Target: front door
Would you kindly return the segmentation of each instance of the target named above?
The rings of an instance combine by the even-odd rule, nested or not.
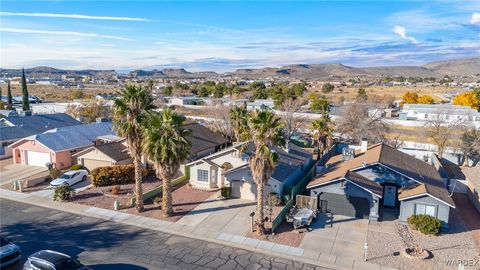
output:
[[[395,207],[396,205],[396,196],[397,190],[396,186],[385,185],[384,190],[383,202],[384,206],[391,207]]]

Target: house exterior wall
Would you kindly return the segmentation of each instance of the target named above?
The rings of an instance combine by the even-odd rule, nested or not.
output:
[[[12,148],[12,151],[20,154],[20,159],[16,156],[14,159],[14,163],[27,164],[26,150],[27,151],[32,151],[46,153],[50,153],[52,162],[56,162],[54,154],[51,150],[39,143],[34,140],[28,140]],[[20,152],[15,152],[18,151]]]
[[[204,189],[209,189],[213,188],[212,183],[213,185],[213,180],[218,178],[211,175],[217,173],[213,166],[205,162],[200,162],[196,164],[191,166],[190,167],[190,184],[195,187],[197,188]],[[208,179],[210,179],[206,182],[202,181],[198,181],[198,170],[207,170],[208,172]]]
[[[370,211],[369,220],[378,220],[379,216],[378,212],[379,206],[379,197],[368,192],[349,182],[345,180],[341,180],[332,183],[317,187],[311,188],[310,191],[310,196],[316,197],[323,192],[354,197],[364,198],[368,200],[370,204]],[[342,182],[345,181],[346,188],[342,188]]]
[[[448,227],[450,207],[440,201],[426,195],[424,196],[401,201],[400,206],[400,210],[399,219],[400,223],[406,224],[408,217],[415,214],[415,204],[423,204],[436,206],[437,218],[442,221],[442,227]]]
[[[226,186],[231,186],[232,181],[242,181],[251,183],[255,183],[253,177],[249,168],[245,167],[246,168],[229,173],[229,176],[225,178]],[[274,192],[280,195],[281,197],[283,190],[283,188],[284,184],[273,178],[270,178],[267,183],[270,187],[270,192]]]
[[[95,149],[92,149],[85,153],[81,154],[76,157],[78,160],[83,158],[88,159],[97,160],[114,162],[111,158],[99,151]]]

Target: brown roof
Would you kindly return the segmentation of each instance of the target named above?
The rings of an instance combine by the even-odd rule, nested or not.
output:
[[[405,189],[401,190],[398,196],[399,200],[401,201],[412,197],[424,195],[430,195],[435,198],[439,200],[444,202],[453,207],[455,207],[455,204],[453,200],[449,195],[448,191],[446,189],[442,189],[438,187],[426,184],[421,184],[409,189]]]
[[[337,178],[343,177],[351,170],[355,170],[365,165],[376,163],[380,163],[408,177],[425,184],[427,193],[449,204],[454,205],[453,200],[450,198],[448,190],[445,188],[443,180],[441,176],[435,167],[416,158],[387,145],[383,144],[377,144],[368,148],[366,152],[357,154],[353,159],[344,161],[341,154],[334,156],[327,161],[327,171],[323,174],[315,178],[308,184],[307,188],[309,188],[327,183]]]
[[[126,146],[120,142],[114,142],[110,143],[102,144],[94,146],[93,145],[94,148],[108,156],[114,160],[118,162],[119,161],[125,160],[131,158],[131,157]]]
[[[355,172],[349,171],[348,171],[345,176],[346,179],[364,188],[381,197],[383,196],[383,187],[379,184],[378,183],[367,178]]]
[[[400,200],[414,196],[415,196],[428,193],[427,192],[426,187],[424,184],[421,184],[409,189],[402,189],[399,191],[398,198]]]
[[[195,122],[191,122],[193,123],[188,123],[183,126],[186,130],[187,129],[191,130],[191,134],[187,137],[190,142],[191,144],[190,154],[193,155],[205,150],[228,143],[228,139],[224,137],[220,134],[209,129]]]

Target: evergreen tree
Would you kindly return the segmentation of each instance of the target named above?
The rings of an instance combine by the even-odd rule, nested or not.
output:
[[[6,109],[8,110],[12,110],[13,108],[13,100],[11,92],[10,80],[7,85],[7,105]]]
[[[26,80],[24,70],[22,67],[22,94],[23,98],[22,101],[23,107],[23,111],[29,111],[30,109],[29,97]]]

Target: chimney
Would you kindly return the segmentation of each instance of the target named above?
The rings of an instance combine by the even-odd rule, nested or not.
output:
[[[367,151],[368,147],[368,140],[365,138],[363,138],[361,142],[360,149],[360,151],[361,153],[365,153]]]

